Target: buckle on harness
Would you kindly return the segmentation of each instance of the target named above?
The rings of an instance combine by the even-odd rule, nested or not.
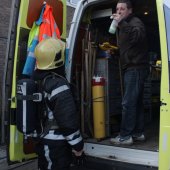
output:
[[[42,101],[42,94],[40,93],[33,93],[33,100],[34,102],[38,102]]]

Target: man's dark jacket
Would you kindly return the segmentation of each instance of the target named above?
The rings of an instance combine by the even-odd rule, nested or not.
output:
[[[147,48],[146,33],[144,25],[140,19],[136,17],[131,14],[130,16],[120,22],[118,26],[118,44],[120,51],[120,58],[122,66],[123,69],[134,68],[142,68],[148,66],[148,63],[149,59],[147,53]]]

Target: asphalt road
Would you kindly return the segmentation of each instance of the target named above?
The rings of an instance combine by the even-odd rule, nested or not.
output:
[[[37,170],[37,160],[30,161],[25,163],[20,163],[13,165],[8,165],[6,159],[4,159],[2,160],[1,158],[0,163],[0,169],[3,170]],[[88,169],[84,167],[71,167],[71,170],[95,170],[93,169]]]
[[[1,146],[0,149],[0,170],[37,170],[37,162],[36,158],[35,160],[33,160],[27,162],[14,164],[12,165],[8,165],[7,160],[6,148],[5,146]],[[93,169],[88,169],[84,167],[72,167],[71,170],[95,170]]]

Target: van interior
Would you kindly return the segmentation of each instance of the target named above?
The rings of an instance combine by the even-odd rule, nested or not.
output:
[[[115,12],[116,4],[117,3],[114,1],[98,2],[88,6],[83,13],[77,34],[73,57],[73,72],[72,80],[80,90],[81,110],[80,108],[81,130],[83,135],[87,142],[96,143],[104,145],[112,145],[110,142],[110,138],[118,135],[120,129],[121,119],[121,104],[123,92],[123,82],[122,84],[123,75],[119,59],[119,55],[116,51],[110,52],[101,48],[101,44],[108,42],[113,46],[117,46],[118,39],[116,34],[110,34],[108,31],[112,21],[109,17]],[[143,1],[133,1],[133,11],[137,17],[139,17],[144,23],[146,27],[148,46],[148,56],[150,60],[150,73],[145,83],[144,92],[144,97],[143,101],[144,105],[145,123],[145,129],[146,141],[141,143],[137,142],[130,146],[120,146],[124,147],[142,150],[154,151],[158,151],[159,145],[159,132],[160,110],[160,92],[161,70],[161,62],[160,43],[158,19],[157,15],[156,0],[151,0],[149,1],[145,0]],[[102,77],[105,79],[103,99],[105,111],[105,137],[97,140],[94,136],[94,130],[93,105],[95,101],[92,92],[92,87],[93,85],[91,81],[94,76]]]

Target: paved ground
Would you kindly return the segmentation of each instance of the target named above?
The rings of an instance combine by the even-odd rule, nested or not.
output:
[[[7,162],[7,161],[6,147],[5,146],[1,146],[0,149],[0,169],[3,170],[10,170],[14,169],[19,170],[24,170],[22,169],[27,170],[37,170],[37,164],[36,160],[30,161],[26,163],[22,163],[15,165],[11,165],[9,166]]]
[[[23,163],[19,163],[15,165],[10,165],[10,167],[7,163],[7,159],[6,148],[7,147],[3,146],[1,147],[0,148],[0,170],[37,170],[37,160],[33,160]],[[93,169],[88,169],[81,167],[72,167],[71,170],[91,170]]]
[[[35,160],[25,163],[18,164],[16,165],[12,165],[8,166],[6,160],[2,161],[0,161],[0,169],[3,170],[37,170],[37,160]],[[91,169],[84,168],[82,167],[72,167],[71,170],[93,170]]]

